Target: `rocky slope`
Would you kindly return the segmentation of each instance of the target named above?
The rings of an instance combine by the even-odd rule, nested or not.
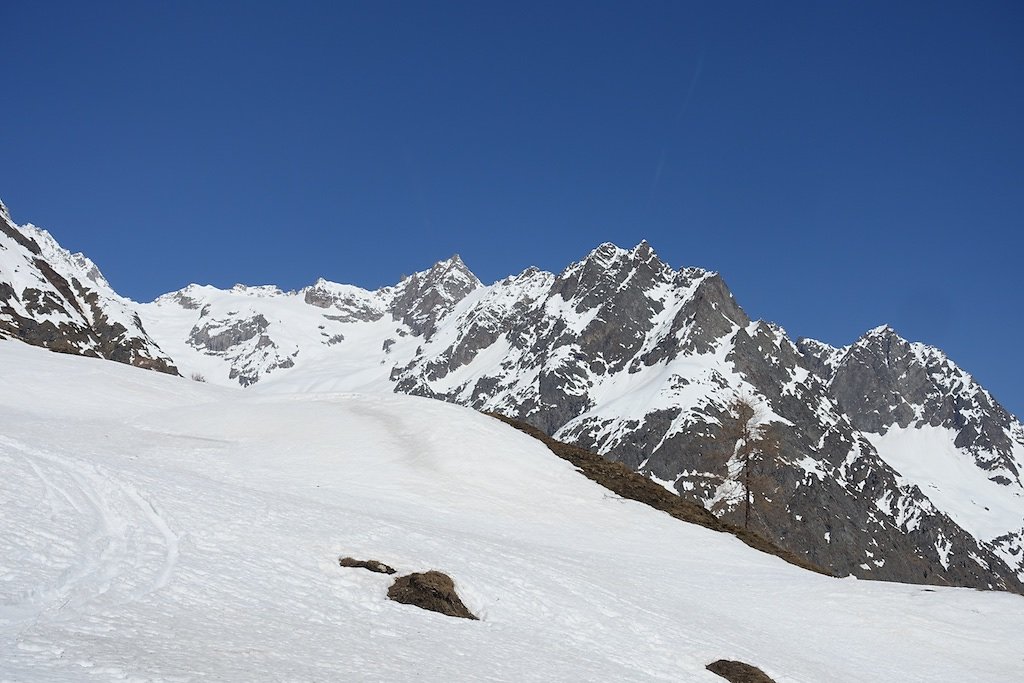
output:
[[[933,503],[998,554],[1024,578],[1024,481],[1024,428],[989,393],[938,349],[903,339],[887,325],[872,330],[848,347],[834,348],[813,340],[800,340],[799,346],[850,422],[874,444],[882,458],[899,471],[904,480],[917,485]]]
[[[115,294],[94,263],[81,254],[72,254],[62,248],[46,231],[31,225],[16,226],[4,204],[0,203],[0,337],[9,337],[59,352],[98,357],[169,373],[178,372],[169,358],[164,355],[144,330],[133,303]]]

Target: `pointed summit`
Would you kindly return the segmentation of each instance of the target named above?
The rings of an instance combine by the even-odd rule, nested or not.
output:
[[[456,285],[460,283],[470,286],[470,290],[476,288],[482,284],[472,271],[465,264],[458,253],[449,258],[438,262],[424,273],[418,273],[412,277],[420,276],[427,281],[440,283],[449,281]]]
[[[874,338],[890,338],[894,337],[902,341],[906,341],[889,324],[882,324],[865,332],[858,341],[861,341]]]
[[[646,261],[652,258],[659,259],[653,248],[646,239],[643,239],[628,252],[633,260]]]
[[[459,255],[455,254],[450,258],[437,262],[428,270],[414,273],[392,289],[393,298],[388,308],[395,319],[404,322],[415,334],[421,334],[428,339],[433,335],[438,321],[452,311],[456,305],[472,291],[483,285],[464,263]]]

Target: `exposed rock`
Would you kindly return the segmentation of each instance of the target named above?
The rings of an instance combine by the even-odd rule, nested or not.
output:
[[[834,349],[818,342],[803,341],[801,348],[810,355],[829,359],[815,367],[827,382],[829,390],[854,427],[865,432],[884,434],[893,427],[945,427],[957,433],[955,446],[971,453],[980,467],[1007,481],[1022,487],[1021,463],[1013,456],[1016,448],[1024,449],[1024,435],[1020,429],[1020,423],[992,398],[970,375],[959,368],[938,349],[903,339],[888,325],[870,331],[848,348]]]
[[[706,666],[707,670],[718,675],[732,683],[775,683],[773,679],[766,675],[761,669],[742,662],[729,660],[718,660]]]
[[[366,569],[372,572],[391,575],[396,573],[395,569],[383,563],[376,560],[359,560],[349,557],[342,557],[338,559],[340,567],[355,568],[361,568]]]
[[[404,322],[414,333],[429,339],[435,331],[437,321],[447,315],[467,294],[482,284],[456,254],[448,260],[437,263],[428,271],[411,275],[394,288],[394,294],[389,309],[395,319]]]
[[[324,314],[325,318],[339,322],[370,322],[381,319],[384,314],[379,301],[374,301],[370,293],[355,287],[330,282],[321,278],[312,286],[301,291],[305,304],[325,309],[334,309],[336,313]]]
[[[7,261],[12,270],[2,272],[3,280],[0,284],[0,331],[11,338],[59,352],[102,358],[177,375],[177,369],[150,338],[130,303],[113,292],[95,264],[81,254],[71,254],[59,246],[49,233],[30,225],[16,227],[5,212],[0,212],[0,249],[9,253]]]
[[[388,598],[400,603],[412,605],[449,616],[474,620],[479,619],[467,609],[456,592],[453,580],[447,575],[434,569],[423,573],[414,573],[397,578],[388,591]]]

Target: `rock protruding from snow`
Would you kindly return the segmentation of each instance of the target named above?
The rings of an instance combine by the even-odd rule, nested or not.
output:
[[[422,609],[436,612],[449,616],[474,620],[478,619],[465,605],[455,589],[454,581],[447,574],[434,570],[421,573],[414,573],[397,578],[388,591],[388,598],[400,603],[412,605]]]
[[[323,309],[333,309],[330,314],[341,322],[374,322],[385,315],[380,296],[357,287],[335,283],[319,278],[315,284],[302,290],[303,301],[307,304]]]
[[[718,660],[706,666],[707,670],[718,675],[731,683],[775,683],[773,679],[758,668],[740,661],[728,660]]]
[[[361,568],[376,573],[391,575],[396,573],[395,569],[388,565],[376,560],[360,560],[349,557],[341,557],[339,560],[339,566],[347,568]]]

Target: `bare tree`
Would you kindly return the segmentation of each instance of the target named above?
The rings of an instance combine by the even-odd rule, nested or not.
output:
[[[733,450],[733,457],[739,461],[741,469],[740,476],[744,494],[744,528],[749,528],[750,515],[753,504],[753,492],[751,483],[753,466],[759,459],[769,455],[778,455],[779,446],[767,421],[768,411],[765,405],[748,393],[737,393],[727,406],[728,412],[733,419],[724,425],[723,435]]]

